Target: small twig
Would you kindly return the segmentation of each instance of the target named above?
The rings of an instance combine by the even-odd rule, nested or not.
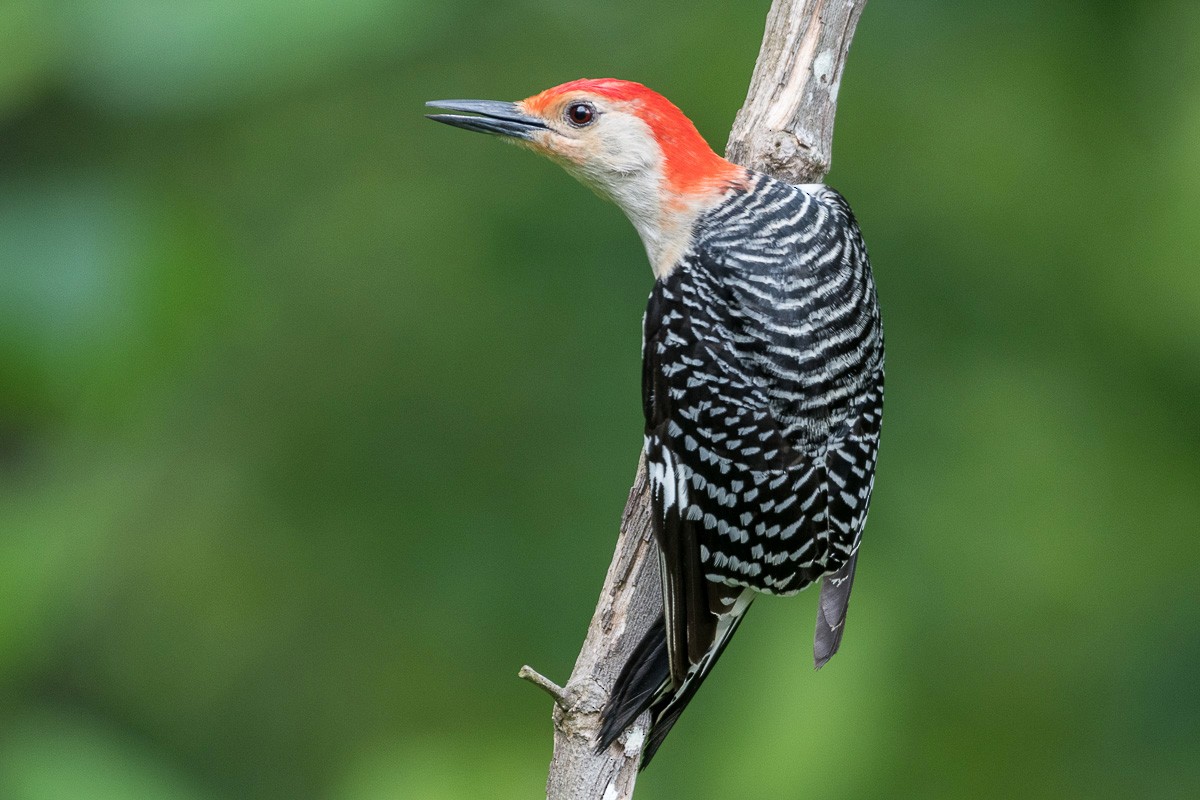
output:
[[[531,683],[544,691],[552,697],[557,705],[565,711],[568,710],[564,689],[528,665],[523,665],[518,673],[518,677]]]

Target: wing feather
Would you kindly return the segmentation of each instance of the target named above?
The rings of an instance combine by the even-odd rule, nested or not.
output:
[[[870,498],[882,405],[882,337],[869,267],[856,224],[841,198],[829,190],[818,197],[776,182],[767,188],[772,198],[755,200],[758,217],[739,230],[730,211],[710,233],[702,225],[696,241],[674,271],[656,282],[643,324],[643,397],[656,538],[661,549],[667,646],[672,680],[676,685],[713,645],[724,599],[709,594],[713,584],[745,587],[776,594],[793,594],[825,575],[842,570],[856,550]],[[840,632],[852,579],[852,563],[846,580],[830,585],[829,632]],[[754,231],[770,231],[770,237],[756,242]],[[838,642],[825,635],[829,655]]]

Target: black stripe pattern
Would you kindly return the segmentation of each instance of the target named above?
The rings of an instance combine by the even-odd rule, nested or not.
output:
[[[675,270],[655,284],[643,325],[645,449],[663,552],[678,550],[678,540],[694,541],[702,576],[709,581],[780,595],[795,594],[823,575],[838,571],[858,548],[873,486],[883,402],[884,348],[878,305],[866,250],[850,208],[838,193],[821,185],[797,187],[757,174],[747,191],[732,190],[727,200],[699,219],[693,243]]]
[[[646,458],[663,583],[664,615],[642,640],[618,678],[601,716],[598,748],[607,748],[648,708],[652,716],[641,761],[646,766],[727,645],[758,592],[790,596],[824,576],[813,650],[818,668],[835,653],[841,640],[859,545],[872,492],[882,413],[884,370],[883,335],[870,266],[858,226],[842,196],[822,185],[794,186],[752,173],[747,186],[729,189],[723,201],[698,219],[690,247],[674,269],[655,283],[644,320],[643,383]]]

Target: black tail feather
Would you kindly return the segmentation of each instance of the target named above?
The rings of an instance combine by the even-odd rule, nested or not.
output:
[[[651,707],[652,725],[643,750],[640,769],[646,768],[672,728],[694,696],[722,653],[744,617],[744,612],[732,618],[732,623],[723,637],[715,645],[714,651],[701,664],[698,670],[690,676],[686,682],[673,693],[665,693],[656,700]]]
[[[819,669],[827,663],[838,650],[845,628],[845,623],[849,600],[854,578],[857,555],[857,550],[838,571],[823,577],[818,605],[818,613],[814,639],[814,668]]]
[[[664,618],[660,616],[647,632],[625,665],[613,688],[610,698],[601,714],[601,728],[598,736],[597,753],[605,750],[648,708],[651,713],[651,726],[643,749],[640,768],[645,769],[721,654],[744,617],[744,609],[732,621],[723,637],[716,643],[712,654],[707,654],[699,666],[680,687],[669,690],[670,668]]]
[[[608,702],[601,713],[601,726],[598,738],[597,752],[605,750],[653,703],[655,695],[662,689],[669,679],[669,661],[664,618],[660,615],[651,626],[624,666],[614,686]]]

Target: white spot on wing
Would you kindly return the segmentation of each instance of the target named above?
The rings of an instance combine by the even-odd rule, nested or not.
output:
[[[660,479],[663,495],[664,510],[672,508],[675,504],[678,485],[671,455],[667,448],[663,447],[661,451],[662,457],[662,470]]]

